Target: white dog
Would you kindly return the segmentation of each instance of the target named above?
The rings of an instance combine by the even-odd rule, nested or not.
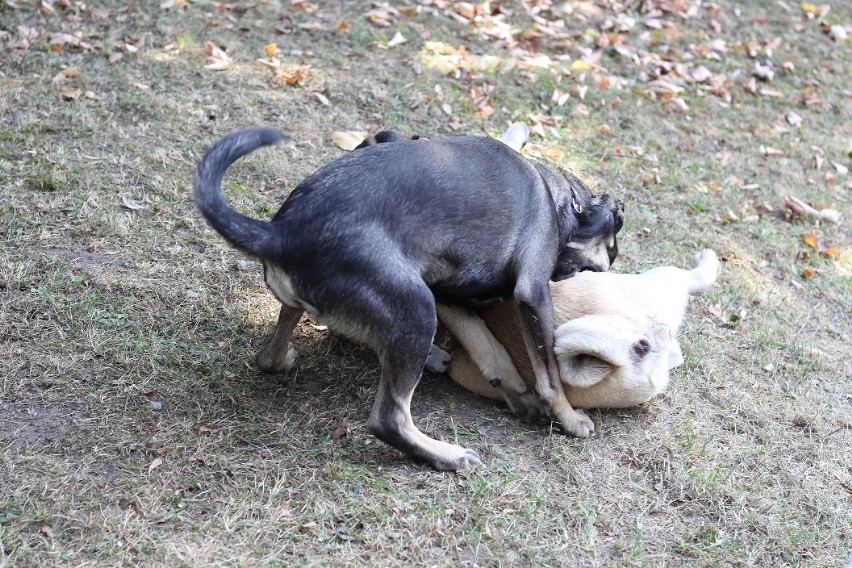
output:
[[[574,408],[624,407],[640,404],[665,391],[669,382],[669,371],[684,361],[676,336],[684,315],[690,294],[707,289],[715,282],[720,271],[720,261],[712,250],[704,249],[695,256],[696,266],[691,271],[668,266],[655,268],[640,274],[627,274],[582,272],[569,279],[550,284],[553,300],[555,326],[555,351],[566,396]],[[530,406],[542,411],[530,389],[535,384],[529,360],[521,337],[519,313],[512,302],[490,304],[477,311],[479,318],[445,318],[439,305],[439,314],[458,343],[446,371],[454,380],[472,392],[494,399],[504,399],[520,416],[530,417]]]

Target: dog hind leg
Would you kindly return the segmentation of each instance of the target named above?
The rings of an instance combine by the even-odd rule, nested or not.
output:
[[[373,321],[374,337],[382,337],[382,344],[374,346],[380,359],[381,375],[377,396],[367,423],[368,430],[381,440],[398,449],[428,463],[436,469],[454,471],[471,469],[482,463],[474,451],[428,437],[415,427],[410,411],[411,398],[420,379],[437,323],[434,300],[431,291],[423,283],[413,293],[410,288],[393,295],[386,288],[384,297],[405,298],[405,305],[389,311],[395,317],[385,325]]]
[[[275,329],[266,342],[257,353],[256,362],[258,368],[265,372],[285,372],[292,368],[298,353],[290,344],[292,333],[303,313],[302,309],[282,305]]]
[[[715,252],[710,249],[701,249],[695,256],[696,267],[689,272],[690,277],[690,281],[688,289],[689,293],[693,293],[703,291],[707,289],[715,282],[719,275],[721,270],[721,265]]]

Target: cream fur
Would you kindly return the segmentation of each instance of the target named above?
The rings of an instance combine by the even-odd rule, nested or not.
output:
[[[631,406],[645,402],[665,391],[669,382],[669,371],[683,362],[677,335],[691,293],[707,289],[715,282],[720,270],[719,260],[713,250],[705,249],[695,255],[696,266],[690,271],[668,266],[655,268],[640,274],[595,273],[583,272],[569,279],[550,285],[553,297],[555,321],[555,350],[566,395],[571,405],[578,408]],[[487,306],[478,312],[482,322],[464,324],[464,331],[447,372],[454,380],[475,393],[494,399],[503,399],[514,408],[518,395],[534,384],[532,370],[518,328],[518,314],[514,304],[507,302]],[[501,384],[497,388],[490,383],[495,369],[504,369],[508,366],[518,371],[500,376]],[[492,349],[495,339],[504,349]],[[448,327],[452,330],[462,325],[456,321]]]

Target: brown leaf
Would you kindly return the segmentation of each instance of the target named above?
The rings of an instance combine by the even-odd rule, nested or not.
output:
[[[348,418],[344,418],[340,423],[338,427],[335,429],[331,435],[332,439],[336,440],[347,435],[348,433]]]
[[[303,83],[307,77],[310,66],[306,65],[294,65],[292,66],[280,68],[276,75],[277,78],[284,83],[291,86],[295,86]]]
[[[80,71],[78,67],[70,67],[56,74],[52,79],[52,83],[59,83],[64,81],[67,79],[72,79],[76,78],[80,75]]]
[[[80,45],[81,41],[77,36],[67,33],[61,32],[52,34],[49,41],[50,50],[54,52],[61,52],[66,45],[73,47]]]
[[[75,100],[85,93],[82,88],[64,88],[59,91],[64,100],[71,101]]]
[[[721,304],[715,304],[706,308],[709,313],[717,318],[722,319],[722,309]]]
[[[204,41],[204,48],[208,55],[207,60],[207,64],[203,67],[208,70],[217,71],[225,70],[231,66],[231,57],[223,50],[210,41]]]
[[[221,429],[209,426],[203,425],[199,427],[199,432],[203,433],[207,433],[214,434],[218,433]]]

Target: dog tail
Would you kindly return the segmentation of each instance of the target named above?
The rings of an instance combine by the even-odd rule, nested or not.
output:
[[[226,203],[221,194],[221,184],[228,167],[241,157],[261,147],[277,143],[285,137],[280,131],[268,128],[252,128],[234,132],[215,143],[205,154],[198,166],[194,186],[194,193],[197,207],[210,225],[235,247],[254,256],[262,258],[272,256],[279,249],[277,232],[272,230],[271,223],[251,218],[237,212]]]
[[[721,265],[715,252],[710,249],[701,249],[695,256],[696,267],[689,272],[690,280],[688,285],[689,293],[693,293],[703,291],[709,288],[717,279],[721,271]]]

